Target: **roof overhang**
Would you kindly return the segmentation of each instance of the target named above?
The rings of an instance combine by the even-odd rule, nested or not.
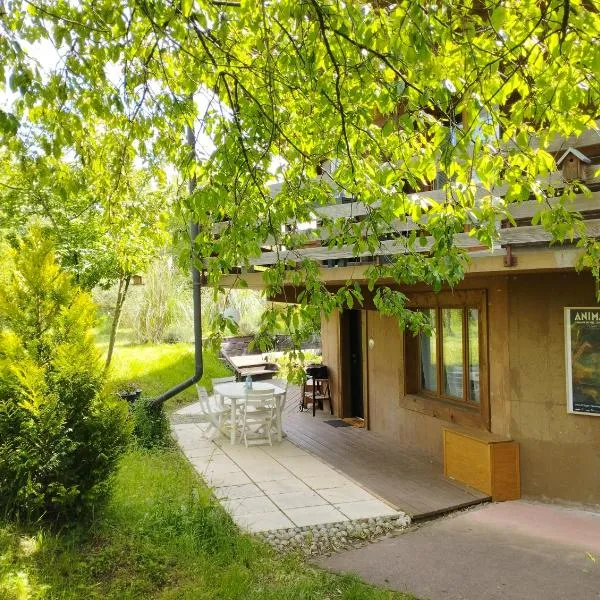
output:
[[[526,273],[575,270],[578,259],[582,254],[582,250],[574,247],[529,247],[515,248],[511,250],[512,260],[512,266],[507,266],[505,260],[507,252],[503,249],[493,253],[489,252],[472,256],[465,273],[466,278],[489,276],[521,274]],[[361,263],[342,267],[320,268],[321,281],[328,286],[335,287],[344,284],[349,281],[366,281],[366,271],[374,265],[366,263]],[[258,290],[264,290],[266,286],[261,272],[248,273],[224,276],[220,282],[224,287],[233,288],[248,288]],[[290,274],[286,286],[293,287]],[[381,279],[381,283],[392,283],[392,279]]]

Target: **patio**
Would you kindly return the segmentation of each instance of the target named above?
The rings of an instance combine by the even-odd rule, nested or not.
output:
[[[212,441],[204,435],[205,424],[199,422],[197,403],[178,410],[172,418],[172,429],[180,446],[192,464],[214,490],[216,495],[241,527],[255,532],[406,514],[412,519],[420,519],[486,501],[489,497],[445,478],[440,464],[413,449],[390,443],[385,437],[356,427],[333,427],[325,421],[336,420],[327,411],[318,411],[315,418],[308,412],[299,412],[300,387],[290,385],[284,410],[283,427],[287,439],[280,443],[246,448],[241,444],[231,445],[226,437]]]
[[[395,508],[409,515],[414,521],[491,500],[485,494],[444,477],[442,465],[430,456],[408,446],[404,446],[380,434],[351,426],[332,427],[327,421],[338,420],[330,415],[327,403],[324,411],[317,410],[316,418],[312,418],[312,413],[298,412],[301,393],[299,386],[290,386],[283,421],[283,427],[289,441],[322,459]]]
[[[208,440],[204,434],[204,425],[199,423],[172,423],[172,429],[180,446],[190,462],[214,490],[215,495],[241,528],[254,532],[261,532],[328,524],[354,520],[403,515],[319,459],[288,441],[262,446],[231,445],[228,439]],[[193,415],[193,404],[184,414]]]

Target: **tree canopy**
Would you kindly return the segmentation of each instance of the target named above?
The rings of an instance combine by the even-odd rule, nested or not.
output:
[[[383,276],[400,283],[426,282],[436,288],[461,280],[468,257],[453,241],[454,234],[471,225],[471,234],[488,248],[495,241],[498,218],[511,219],[511,206],[533,197],[540,202],[535,219],[559,242],[580,234],[581,264],[599,277],[600,244],[583,233],[581,217],[570,208],[573,195],[586,189],[578,182],[557,189],[544,178],[557,167],[548,145],[554,137],[574,135],[594,126],[600,104],[600,13],[589,0],[412,0],[362,2],[334,0],[222,1],[212,0],[133,0],[113,1],[8,0],[1,22],[0,52],[13,102],[0,116],[0,132],[10,152],[35,156],[46,161],[83,154],[89,141],[106,131],[118,132],[123,157],[131,156],[156,174],[174,169],[182,177],[194,177],[198,186],[183,202],[183,210],[201,226],[195,249],[204,258],[211,282],[258,254],[266,240],[274,249],[298,247],[304,239],[284,226],[313,219],[313,205],[331,203],[336,192],[360,201],[370,208],[363,222],[327,222],[329,246],[352,245],[359,251],[376,248],[397,219],[413,219],[418,225],[408,240],[410,251],[369,270],[370,285]],[[327,310],[362,300],[353,281],[334,292],[323,287],[315,264],[299,258],[291,280],[305,289],[300,300]],[[442,175],[443,199],[416,202],[406,196]],[[375,298],[379,309],[402,315],[403,297],[382,287]],[[284,262],[264,270],[269,292],[280,292],[286,274]],[[212,144],[196,145],[197,159],[185,145],[185,127],[201,132]],[[55,66],[35,64],[41,48],[53,48]],[[434,240],[427,253],[418,251],[426,235]],[[333,164],[326,177],[317,175],[322,164]],[[273,180],[282,183],[277,194],[269,190]],[[216,233],[214,223],[225,220],[228,225]],[[110,185],[119,185],[114,169]],[[560,203],[546,202],[557,195]]]

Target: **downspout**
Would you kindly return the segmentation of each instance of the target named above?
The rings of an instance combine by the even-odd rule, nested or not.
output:
[[[167,400],[173,397],[199,381],[203,374],[202,330],[201,315],[201,275],[195,260],[195,242],[199,232],[199,224],[195,221],[191,221],[189,226],[191,249],[191,267],[193,291],[194,348],[195,360],[194,374],[186,380],[172,388],[153,400],[150,405],[157,407],[161,405]],[[193,158],[195,155],[195,139],[193,129],[187,125],[186,132],[187,142],[191,149]],[[191,196],[196,187],[196,179],[193,175],[188,182],[188,191]]]

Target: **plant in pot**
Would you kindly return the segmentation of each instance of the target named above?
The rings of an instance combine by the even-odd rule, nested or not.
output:
[[[129,382],[118,388],[117,395],[121,398],[129,402],[133,402],[139,398],[142,391],[138,384],[134,382]]]

